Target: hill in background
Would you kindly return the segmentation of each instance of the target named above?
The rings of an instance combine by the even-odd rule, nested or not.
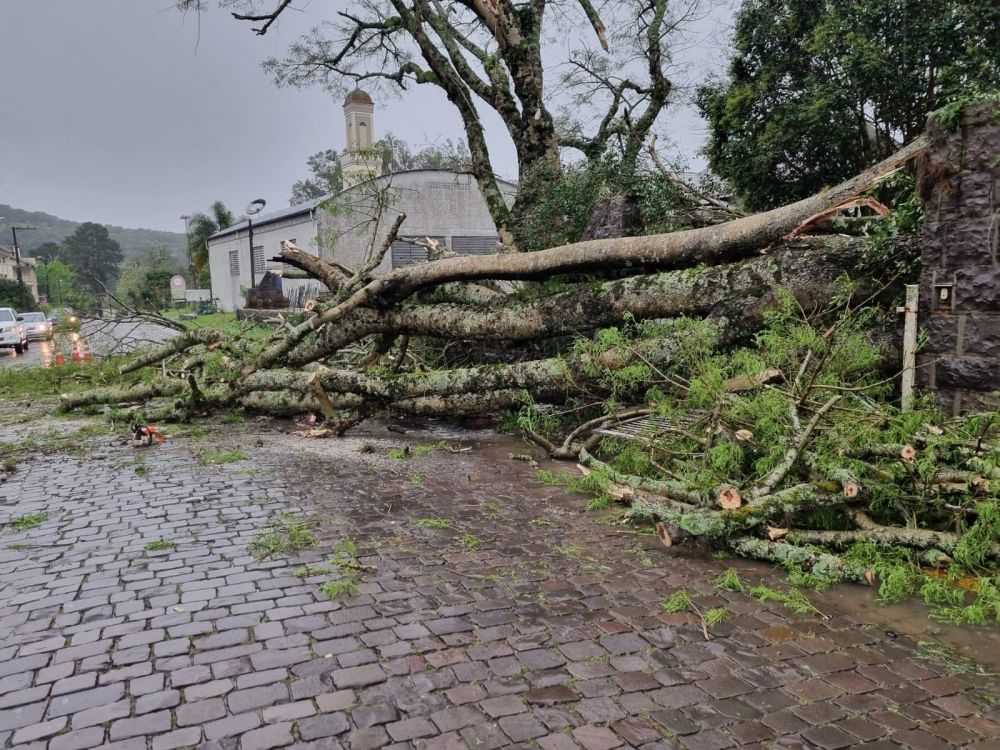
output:
[[[33,249],[47,242],[60,243],[82,223],[63,219],[46,213],[23,210],[0,203],[0,217],[5,217],[0,223],[3,227],[0,244],[10,245],[12,240],[10,227],[14,225],[35,226],[38,230],[18,232],[18,241],[25,255],[31,257]],[[110,225],[106,225],[111,237],[119,243],[126,259],[133,257],[155,247],[167,247],[180,263],[186,259],[185,234],[144,228],[133,229]]]

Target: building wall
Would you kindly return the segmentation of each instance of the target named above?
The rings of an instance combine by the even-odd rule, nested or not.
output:
[[[38,299],[37,270],[35,259],[21,256],[21,268],[22,280],[36,300]],[[0,251],[0,279],[17,280],[17,267],[12,249],[8,255],[5,251]]]
[[[1000,389],[1000,159],[1000,104],[976,104],[964,110],[959,130],[952,132],[943,131],[932,122],[931,132],[936,136],[920,166],[920,182],[925,203],[925,222],[919,306],[919,317],[928,341],[918,358],[918,383],[934,392],[942,406],[951,413],[997,406]]]
[[[348,267],[356,267],[362,262],[369,247],[381,247],[396,217],[401,212],[407,214],[399,235],[423,238],[427,236],[441,240],[450,248],[463,245],[455,238],[482,238],[478,243],[465,239],[465,244],[482,252],[482,248],[493,248],[497,232],[484,200],[474,179],[469,175],[442,170],[416,170],[379,177],[360,184],[343,192],[332,202],[333,210],[317,208],[316,214],[320,240],[321,257],[338,262]],[[379,193],[384,193],[385,206],[377,228],[373,223]],[[376,272],[385,273],[393,268],[393,253],[386,254]],[[501,187],[511,203],[516,189],[504,182]],[[421,256],[422,250],[405,254],[408,261]],[[397,261],[405,255],[397,251]]]
[[[245,305],[245,290],[251,286],[250,277],[249,240],[248,230],[244,228],[237,231],[209,241],[209,259],[213,296],[222,310],[233,311]],[[318,253],[316,225],[310,211],[295,216],[259,225],[255,223],[253,229],[254,246],[263,250],[257,252],[258,261],[263,256],[263,265],[258,264],[256,282],[260,281],[266,270],[287,270],[287,266],[267,260],[281,252],[281,241],[292,240],[304,251]],[[282,291],[294,307],[301,298],[313,297],[326,288],[314,280],[282,279]],[[239,273],[232,273],[231,256],[235,252]]]

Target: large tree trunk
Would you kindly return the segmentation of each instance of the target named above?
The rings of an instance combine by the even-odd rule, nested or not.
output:
[[[514,343],[571,335],[620,324],[627,318],[642,320],[681,316],[729,318],[732,334],[756,330],[767,307],[773,306],[778,287],[791,289],[805,310],[825,305],[834,291],[832,284],[840,277],[855,271],[864,246],[831,237],[790,243],[762,257],[730,265],[631,277],[579,287],[533,301],[510,296],[487,304],[421,304],[380,309],[368,307],[355,309],[336,325],[327,326],[287,356],[286,364],[295,368],[328,356],[372,334],[387,334]]]

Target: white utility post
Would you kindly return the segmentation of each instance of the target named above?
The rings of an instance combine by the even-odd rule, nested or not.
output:
[[[903,411],[910,411],[913,406],[913,395],[915,376],[915,358],[917,338],[918,285],[906,285],[905,305],[897,308],[897,312],[902,312],[904,316],[903,349],[903,364],[901,380],[901,407]]]

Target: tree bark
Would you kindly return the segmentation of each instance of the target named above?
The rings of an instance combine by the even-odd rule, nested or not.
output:
[[[805,310],[826,303],[838,278],[854,271],[863,251],[861,244],[826,238],[783,246],[767,256],[728,265],[631,277],[600,283],[529,301],[509,296],[488,305],[422,304],[381,309],[366,307],[356,309],[335,325],[326,327],[288,355],[287,363],[294,367],[325,357],[367,336],[387,333],[438,338],[520,342],[570,335],[622,323],[627,317],[636,320],[676,317],[682,315],[702,317],[717,314],[738,322],[732,333],[755,331],[765,310],[774,303],[778,286],[791,291]]]

